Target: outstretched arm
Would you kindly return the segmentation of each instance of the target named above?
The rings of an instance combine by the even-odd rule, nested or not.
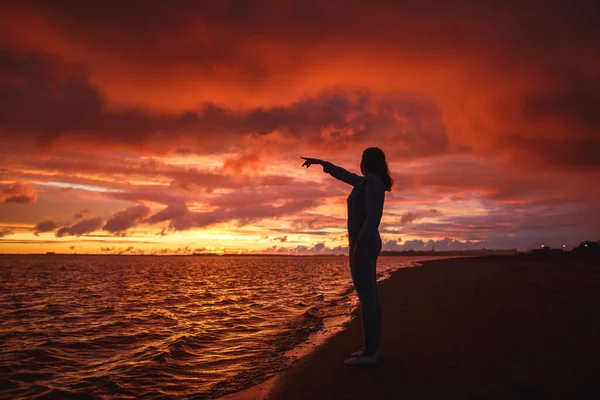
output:
[[[362,177],[356,174],[350,172],[341,167],[335,165],[329,162],[317,159],[312,158],[300,157],[306,161],[302,166],[306,165],[308,169],[308,167],[313,164],[318,164],[323,166],[323,171],[329,174],[335,178],[353,186],[357,185],[362,179]]]
[[[324,172],[328,173],[335,178],[351,185],[354,186],[358,184],[361,181],[362,177],[356,174],[352,173],[341,167],[335,165],[329,162],[324,162],[323,167]]]
[[[375,175],[367,175],[365,182],[365,187],[366,217],[356,241],[357,248],[363,245],[371,238],[376,235],[382,217],[385,195],[385,190],[381,179]]]

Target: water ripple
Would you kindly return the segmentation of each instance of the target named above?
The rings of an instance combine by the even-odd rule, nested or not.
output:
[[[322,326],[323,319],[348,314],[356,302],[345,257],[232,257],[0,256],[0,366],[0,398],[34,399],[39,398],[212,398],[239,390],[261,381],[290,363],[284,352],[293,348]],[[378,263],[381,277],[398,267],[408,265],[416,259],[382,257]]]

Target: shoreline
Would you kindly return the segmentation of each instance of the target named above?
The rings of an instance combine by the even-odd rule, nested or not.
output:
[[[376,366],[349,369],[342,361],[361,344],[360,320],[354,317],[341,331],[336,333],[284,370],[262,383],[224,398],[234,399],[367,398],[406,398],[410,399],[453,398],[519,399],[524,398],[600,398],[600,383],[595,376],[600,367],[600,319],[596,305],[600,303],[600,263],[574,257],[549,258],[545,257],[493,256],[473,258],[455,258],[421,262],[421,268],[401,268],[391,273],[390,278],[379,283],[384,313],[382,344],[382,361]]]
[[[326,344],[328,340],[336,334],[345,330],[347,326],[355,317],[356,308],[346,317],[337,317],[346,321],[339,323],[324,324],[322,328],[310,335],[306,340],[287,352],[285,352],[285,356],[293,359],[288,367],[270,376],[265,380],[240,391],[217,397],[220,400],[253,400],[266,399],[273,388],[277,380],[283,372],[292,367],[300,360],[309,355],[319,347]]]
[[[216,398],[220,400],[258,400],[267,398],[277,380],[283,373],[314,352],[321,346],[326,345],[329,340],[336,335],[346,330],[353,321],[360,317],[358,300],[352,307],[354,308],[347,315],[327,318],[324,319],[323,326],[318,330],[310,335],[305,341],[300,343],[292,349],[285,352],[285,356],[292,359],[289,365],[282,370],[275,373],[263,381],[237,392],[231,393]],[[401,267],[387,273],[378,279],[378,284],[390,279],[397,271],[405,269],[422,267],[424,262],[454,258],[463,258],[459,256],[449,257],[440,256],[429,260],[421,260],[413,262],[410,265]]]

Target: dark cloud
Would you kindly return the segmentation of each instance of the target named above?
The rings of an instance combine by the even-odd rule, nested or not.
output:
[[[544,87],[525,92],[513,105],[508,112],[515,115],[515,132],[507,132],[497,141],[512,151],[517,162],[542,166],[552,166],[556,169],[573,170],[598,169],[600,165],[600,120],[600,80],[596,72],[577,67],[577,63],[589,63],[591,54],[582,54],[580,59],[572,60],[572,65],[557,67],[553,65],[549,66],[549,73],[553,79]]]
[[[10,228],[0,228],[0,238],[2,238],[6,236],[10,235],[14,233],[14,229]]]
[[[203,200],[214,210],[207,212],[198,212],[190,211],[187,202],[180,199],[169,204],[164,208],[146,219],[147,223],[154,224],[169,221],[169,227],[173,230],[186,230],[196,227],[205,227],[219,223],[230,221],[234,221],[239,225],[246,225],[267,218],[276,218],[309,209],[315,206],[320,198],[341,193],[335,189],[331,192],[316,187],[312,184],[307,183],[300,185],[267,187],[257,186],[239,189],[230,194],[217,195]],[[273,205],[274,201],[279,201],[280,205]],[[320,217],[329,220],[332,218]],[[315,223],[309,222],[314,227]]]
[[[37,199],[37,192],[36,188],[32,186],[22,182],[17,182],[11,185],[4,185],[0,186],[0,202],[5,203],[10,203],[25,204],[34,203]]]
[[[563,173],[557,173],[550,177],[546,169],[533,169],[526,173],[513,165],[507,165],[503,163],[504,160],[496,158],[481,159],[470,157],[457,157],[439,161],[432,164],[419,173],[418,185],[456,196],[464,198],[473,198],[473,192],[476,198],[506,202],[510,203],[516,200],[523,200],[548,199],[562,193],[564,189],[576,182],[579,178]]]
[[[552,121],[570,126],[576,127],[580,130],[598,130],[600,126],[600,116],[598,112],[600,105],[600,82],[592,75],[588,76],[572,71],[563,71],[558,77],[558,87],[548,88],[544,91],[528,94],[523,100],[522,109],[523,117],[535,120]]]
[[[427,101],[400,95],[375,96],[368,92],[325,91],[320,96],[303,98],[285,106],[260,107],[244,110],[234,110],[207,103],[193,110],[176,115],[160,114],[137,108],[111,109],[102,93],[76,70],[64,72],[68,67],[42,53],[2,49],[0,53],[0,72],[9,77],[0,84],[0,101],[7,106],[0,110],[0,122],[7,133],[3,139],[12,144],[30,138],[39,146],[92,144],[103,147],[114,146],[134,151],[153,151],[163,153],[180,145],[183,135],[192,143],[195,152],[207,153],[243,148],[242,143],[236,143],[236,139],[246,134],[263,135],[278,131],[310,145],[336,149],[373,137],[392,141],[397,144],[391,151],[392,155],[410,157],[438,154],[447,150],[449,139],[438,108]],[[260,162],[255,154],[225,161],[225,169],[238,170],[250,162]]]
[[[460,1],[451,5],[438,0],[423,1],[416,5],[378,0],[370,2],[269,1],[213,4],[182,2],[165,6],[157,2],[124,4],[107,2],[90,5],[67,1],[56,7],[40,2],[4,4],[6,37],[19,37],[32,20],[44,28],[38,33],[30,32],[22,43],[16,39],[0,58],[0,69],[7,78],[2,85],[3,100],[12,100],[0,116],[7,135],[18,137],[30,130],[39,143],[72,141],[129,148],[134,151],[161,151],[191,147],[190,151],[209,152],[237,148],[239,135],[279,131],[334,151],[365,138],[386,137],[394,145],[390,155],[412,157],[445,153],[454,146],[442,120],[458,118],[454,113],[465,113],[472,122],[480,106],[489,118],[478,131],[468,133],[473,141],[492,141],[517,132],[527,138],[515,147],[541,157],[552,166],[556,149],[565,145],[571,155],[557,162],[577,167],[592,165],[598,122],[598,43],[600,30],[595,19],[600,7],[593,2],[542,1],[534,3]],[[545,138],[547,121],[563,122],[557,143],[546,150],[536,144]],[[192,99],[177,112],[157,113],[185,94]],[[235,171],[254,160],[240,156],[229,160],[225,167]],[[395,94],[392,98],[377,98],[365,87],[381,93],[383,87],[394,93],[419,93],[419,97]],[[233,107],[222,103],[229,97],[228,87],[242,92]],[[490,135],[484,135],[497,120],[506,123]],[[443,101],[443,105],[422,100],[422,93]],[[574,129],[591,131],[577,134],[578,140],[566,140]],[[508,111],[494,108],[507,102],[516,106]],[[522,120],[541,122],[518,130]],[[475,109],[464,109],[465,99],[472,100]],[[153,113],[139,104],[153,103]],[[592,141],[592,151],[579,144]],[[159,96],[165,90],[176,99]],[[455,144],[469,149],[469,142]],[[331,88],[345,88],[340,94]],[[114,101],[122,107],[109,107]],[[34,49],[46,49],[46,55]]]
[[[579,134],[575,131],[571,136],[565,137],[557,137],[547,136],[531,137],[508,135],[502,139],[502,143],[514,152],[516,159],[533,165],[539,167],[550,165],[563,170],[568,169],[577,171],[589,169],[598,170],[600,166],[600,128],[589,134]]]
[[[29,137],[34,139],[37,146],[48,146],[68,137],[75,141],[82,140],[102,145],[106,143],[102,138],[111,139],[109,143],[126,147],[143,146],[153,138],[160,138],[167,129],[170,137],[177,134],[177,130],[188,125],[188,117],[184,114],[174,117],[150,115],[142,110],[132,109],[120,111],[110,111],[103,94],[88,82],[86,77],[73,68],[64,65],[54,58],[39,52],[26,52],[5,48],[0,50],[0,72],[7,77],[0,84],[0,102],[5,105],[0,112],[0,123],[5,134],[2,139],[16,141]]]
[[[77,223],[73,225],[69,225],[61,227],[56,233],[56,237],[73,236],[79,236],[99,230],[103,225],[104,222],[102,217],[93,217],[95,218],[84,219]]]
[[[176,231],[188,230],[194,228],[204,228],[219,223],[231,221],[236,222],[238,226],[247,225],[261,220],[267,218],[278,218],[282,216],[297,213],[315,207],[317,203],[316,199],[293,199],[287,201],[280,205],[275,206],[269,203],[255,204],[245,204],[241,202],[234,207],[218,206],[213,211],[203,212],[190,211],[187,205],[182,203],[171,204],[146,220],[146,222],[154,224],[166,221],[169,221],[169,228]]]
[[[119,250],[118,254],[132,253],[135,252],[135,248],[132,246],[130,246],[124,249]]]
[[[423,218],[429,215],[435,215],[439,213],[438,210],[434,209],[428,209],[430,210],[426,210],[414,212],[408,212],[402,215],[399,221],[399,225],[403,226],[412,222],[418,219]]]
[[[292,246],[279,246],[275,245],[267,248],[260,252],[269,253],[283,254],[304,255],[331,254],[343,254],[348,252],[348,246],[340,246],[330,247],[326,246],[322,241],[311,246],[302,245]]]
[[[52,220],[47,220],[39,222],[36,226],[35,225],[34,231],[37,236],[40,233],[47,232],[51,232],[58,228],[58,223]]]
[[[402,249],[401,245],[400,244],[402,240],[401,238],[397,239],[384,240],[382,244],[382,250],[385,251],[401,251]]]
[[[295,219],[291,222],[291,229],[297,232],[301,232],[316,231],[325,229],[330,228],[341,228],[346,229],[347,221],[343,218],[337,218],[329,216],[323,215],[305,215],[301,218]]]
[[[472,250],[485,248],[485,242],[481,241],[463,241],[452,239],[447,237],[439,240],[430,240],[426,241],[420,240],[410,240],[405,242],[399,247],[399,251],[413,250],[418,251],[429,251],[433,250],[438,251],[465,250],[469,249]]]
[[[145,219],[152,211],[150,208],[142,204],[140,204],[115,213],[105,224],[102,229],[114,233],[120,233],[138,225],[145,220]]]
[[[173,220],[177,220],[179,218],[184,218],[190,214],[187,205],[184,203],[172,203],[165,208],[156,213],[147,219],[147,223],[153,224],[165,221]]]
[[[440,0],[428,0],[413,4],[384,0],[375,0],[365,3],[358,0],[319,2],[315,0],[299,1],[198,2],[186,0],[167,5],[159,1],[128,2],[108,1],[86,4],[76,1],[63,1],[55,5],[43,1],[15,2],[7,8],[18,15],[19,11],[43,17],[66,37],[78,37],[87,45],[150,60],[159,60],[166,56],[178,59],[184,56],[188,62],[194,60],[209,71],[209,67],[224,61],[233,62],[231,52],[239,49],[235,42],[255,41],[264,36],[274,41],[290,40],[296,43],[316,46],[333,41],[341,36],[351,41],[371,40],[387,38],[385,45],[425,46],[424,51],[429,51],[437,39],[448,45],[463,42],[468,48],[481,41],[504,40],[513,44],[517,49],[499,48],[502,53],[527,48],[537,49],[533,56],[552,51],[548,44],[566,45],[559,40],[564,33],[588,42],[599,36],[595,17],[600,9],[594,2],[565,2],[544,0],[534,3],[524,3],[514,0],[500,2],[459,0],[451,4]],[[206,40],[180,43],[176,50],[164,38],[175,39],[189,37],[199,25],[205,28]],[[422,41],[415,43],[414,31],[421,32]],[[234,46],[232,50],[226,49],[228,44]],[[544,14],[535,14],[543,9]]]

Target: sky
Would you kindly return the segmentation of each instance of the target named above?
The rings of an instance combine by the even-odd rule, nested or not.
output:
[[[362,150],[375,145],[384,150],[395,185],[387,194],[380,230],[385,250],[512,248],[573,247],[585,240],[600,240],[600,44],[599,3],[576,1],[418,1],[274,1],[48,1],[6,0],[0,6],[0,253],[190,254],[205,253],[343,254],[347,252],[346,199],[352,187],[334,179],[317,166],[302,168],[301,156],[324,159],[358,174]]]

